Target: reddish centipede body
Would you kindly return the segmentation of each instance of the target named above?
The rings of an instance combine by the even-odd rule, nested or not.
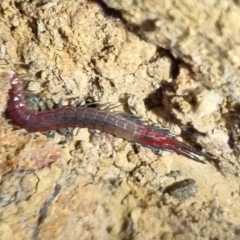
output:
[[[96,108],[78,107],[69,106],[50,110],[45,110],[40,112],[32,110],[26,106],[25,98],[22,83],[16,73],[12,71],[9,71],[9,76],[11,85],[11,89],[9,91],[9,97],[6,112],[7,117],[16,125],[30,132],[42,132],[70,127],[75,127],[95,129],[115,135],[117,137],[123,138],[131,142],[136,143],[149,148],[172,151],[199,162],[205,163],[197,157],[202,156],[207,157],[208,154],[195,150],[194,148],[179,141],[165,131],[150,126],[144,125],[124,116]]]

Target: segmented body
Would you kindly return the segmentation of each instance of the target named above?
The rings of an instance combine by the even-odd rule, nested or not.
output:
[[[202,156],[208,156],[204,153],[200,152],[189,146],[177,140],[165,131],[154,127],[143,125],[129,118],[103,110],[97,108],[77,107],[69,106],[50,110],[38,111],[32,110],[26,106],[25,98],[22,83],[15,72],[11,71],[10,70],[9,75],[11,85],[11,89],[9,91],[9,96],[6,113],[8,118],[12,120],[12,122],[22,128],[24,128],[30,132],[42,132],[70,127],[74,128],[75,127],[95,129],[112,134],[118,137],[123,138],[131,142],[137,143],[150,148],[173,151],[196,161],[204,163],[195,155]]]

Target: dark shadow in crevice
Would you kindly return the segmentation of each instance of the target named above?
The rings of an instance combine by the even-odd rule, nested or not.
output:
[[[96,3],[100,5],[102,8],[103,12],[106,18],[107,17],[112,18],[120,20],[126,25],[127,23],[123,18],[120,10],[118,10],[108,7],[106,3],[104,1],[100,0],[87,0],[90,2]]]
[[[239,157],[240,155],[240,150],[238,146],[240,141],[240,113],[240,104],[238,103],[234,105],[224,116],[224,118],[226,122],[226,127],[229,131],[229,139],[228,143],[229,145],[233,150],[236,157]]]

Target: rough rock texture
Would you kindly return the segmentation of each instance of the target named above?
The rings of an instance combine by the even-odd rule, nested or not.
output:
[[[172,0],[168,1],[160,0],[139,0],[135,1],[127,0],[104,0],[110,7],[115,8],[121,11],[124,18],[130,23],[138,27],[138,29],[145,38],[159,46],[169,49],[177,57],[184,60],[192,65],[195,73],[201,72],[198,76],[198,80],[206,86],[225,96],[230,96],[233,103],[240,103],[240,85],[240,52],[239,35],[240,31],[239,16],[240,6],[239,1],[231,1],[225,0],[221,1],[213,0],[204,1],[190,0],[184,1]]]
[[[225,95],[202,86],[189,67],[166,52],[147,42],[128,30],[116,13],[102,8],[97,2],[81,0],[34,1],[4,0],[0,5],[0,72],[0,108],[1,112],[0,125],[0,239],[228,239],[238,239],[240,234],[239,167],[239,162],[229,145],[229,130],[226,126],[225,115],[230,109]],[[210,163],[203,165],[169,152],[155,153],[151,150],[139,146],[134,147],[129,143],[105,133],[94,134],[85,129],[74,131],[74,135],[69,138],[56,132],[53,139],[40,133],[29,133],[12,125],[4,115],[9,85],[7,70],[15,70],[26,82],[27,98],[31,104],[39,95],[57,103],[59,98],[63,98],[63,105],[80,98],[107,103],[125,103],[116,110],[131,112],[159,126],[165,126],[177,134],[191,130],[188,143],[197,143],[221,159],[221,167],[225,177]],[[179,14],[183,9],[175,8]],[[216,61],[222,62],[221,58],[216,57]],[[236,7],[236,3],[232,2],[232,7]],[[203,61],[199,53],[198,60]],[[132,1],[125,1],[128,5]]]

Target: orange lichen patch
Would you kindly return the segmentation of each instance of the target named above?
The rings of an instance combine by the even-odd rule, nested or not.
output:
[[[41,135],[36,139],[32,140],[32,139],[26,144],[20,153],[16,156],[16,160],[18,163],[18,169],[39,169],[48,166],[58,160],[60,156],[61,152],[61,147],[53,142],[48,141],[47,142],[45,137]]]
[[[61,147],[55,143],[48,140],[45,136],[41,135],[27,135],[25,136],[18,131],[12,131],[8,130],[4,135],[3,132],[0,136],[1,148],[1,154],[2,158],[1,159],[0,168],[2,173],[12,170],[16,169],[21,170],[27,170],[40,169],[53,163],[59,159],[61,152]]]

